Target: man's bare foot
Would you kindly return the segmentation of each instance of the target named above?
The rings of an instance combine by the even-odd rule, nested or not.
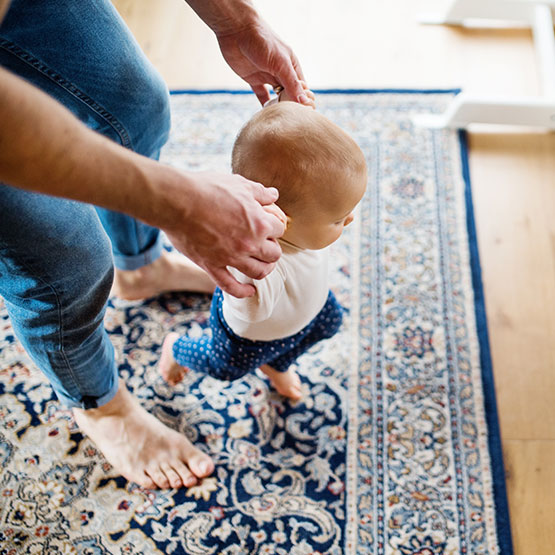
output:
[[[167,335],[163,343],[161,356],[159,364],[159,371],[163,378],[169,385],[174,386],[181,382],[188,371],[186,367],[179,365],[175,360],[173,356],[173,346],[175,342],[179,337],[179,333],[172,332]]]
[[[282,395],[296,401],[301,399],[302,395],[300,378],[295,370],[291,368],[284,372],[279,372],[270,366],[268,365],[263,365],[259,368],[270,380],[275,389]]]
[[[210,457],[195,447],[181,434],[167,427],[144,409],[120,380],[120,385],[115,397],[104,406],[94,409],[73,409],[75,419],[81,430],[86,433],[116,470],[126,478],[146,488],[190,487],[213,472],[214,464]]]
[[[135,270],[122,270],[116,269],[112,290],[112,294],[122,299],[129,300],[137,300],[156,296],[167,291],[186,291],[204,293],[212,293],[215,288],[215,284],[205,271],[183,255],[176,252],[163,251],[162,255],[152,263]]]

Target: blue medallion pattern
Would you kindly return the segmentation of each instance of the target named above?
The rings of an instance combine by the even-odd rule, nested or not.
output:
[[[409,121],[411,112],[443,112],[452,94],[380,94],[319,95],[318,108],[352,135],[368,157],[369,185],[354,222],[332,248],[331,286],[347,312],[340,334],[315,346],[298,361],[305,399],[294,405],[273,392],[262,374],[252,374],[229,384],[190,371],[182,384],[172,389],[158,376],[156,367],[163,338],[171,329],[195,337],[206,333],[210,298],[200,295],[170,294],[143,302],[111,301],[105,324],[116,349],[120,374],[145,407],[161,420],[181,432],[215,459],[215,474],[187,490],[148,491],[119,477],[87,438],[82,437],[69,412],[61,408],[48,385],[17,343],[0,299],[0,554],[260,554],[277,555],[356,554],[422,555],[499,553],[490,458],[470,269],[459,139],[455,132],[415,129]],[[162,155],[165,162],[184,169],[229,171],[230,148],[237,131],[258,107],[254,95],[173,95],[173,134]]]

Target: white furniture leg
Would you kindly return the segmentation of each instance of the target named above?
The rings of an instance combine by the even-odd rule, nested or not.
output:
[[[539,71],[543,92],[547,96],[555,99],[555,44],[554,25],[551,8],[546,5],[535,5],[532,15],[532,25],[535,48],[538,61]]]
[[[555,130],[555,101],[538,97],[485,97],[473,96],[462,93],[457,95],[443,114],[420,114],[413,116],[412,121],[417,126],[433,128],[464,128],[473,123],[503,124],[541,127]]]
[[[417,125],[436,128],[440,127],[463,128],[472,123],[486,123],[530,126],[555,129],[555,39],[551,6],[555,6],[555,0],[451,0],[443,13],[422,17],[421,21],[428,23],[443,23],[463,25],[470,20],[474,21],[478,19],[485,21],[500,20],[515,23],[526,24],[532,28],[542,89],[541,96],[519,97],[493,97],[471,96],[462,93],[457,96],[443,115],[420,114],[413,117],[413,122]]]
[[[529,18],[530,8],[533,6],[528,2],[517,1],[489,0],[448,0],[447,5],[444,11],[438,13],[420,14],[418,17],[418,21],[424,24],[441,24],[464,25],[466,21],[475,19],[526,22]]]

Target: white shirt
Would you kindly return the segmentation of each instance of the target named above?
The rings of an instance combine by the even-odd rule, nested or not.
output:
[[[269,341],[286,337],[297,333],[312,321],[324,306],[328,296],[328,248],[317,250],[300,249],[284,241],[280,241],[283,253],[272,272],[262,280],[252,280],[231,267],[230,270],[240,283],[252,283],[258,291],[254,297],[239,299],[223,292],[223,314],[226,321],[235,334],[241,337],[253,340]]]

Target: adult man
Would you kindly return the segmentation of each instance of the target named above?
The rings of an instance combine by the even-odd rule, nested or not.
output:
[[[125,298],[147,296],[176,287],[201,291],[211,291],[214,282],[237,297],[252,294],[251,286],[239,284],[226,269],[230,265],[257,279],[270,272],[281,251],[275,239],[285,231],[274,202],[278,192],[235,175],[182,172],[155,162],[170,130],[167,90],[108,0],[0,0],[0,113],[0,182],[0,245],[0,294],[4,297],[15,332],[31,357],[47,376],[61,401],[73,408],[77,422],[120,473],[146,487],[190,486],[214,470],[211,459],[145,411],[118,380],[112,347],[102,324],[106,301],[113,283],[115,259],[115,290]],[[308,103],[301,84],[302,72],[293,52],[269,29],[248,0],[188,0],[190,5],[215,33],[224,57],[232,68],[247,81],[262,103],[270,97],[265,85],[283,86],[299,102]],[[163,253],[158,230],[163,229],[176,247],[201,267]]]

